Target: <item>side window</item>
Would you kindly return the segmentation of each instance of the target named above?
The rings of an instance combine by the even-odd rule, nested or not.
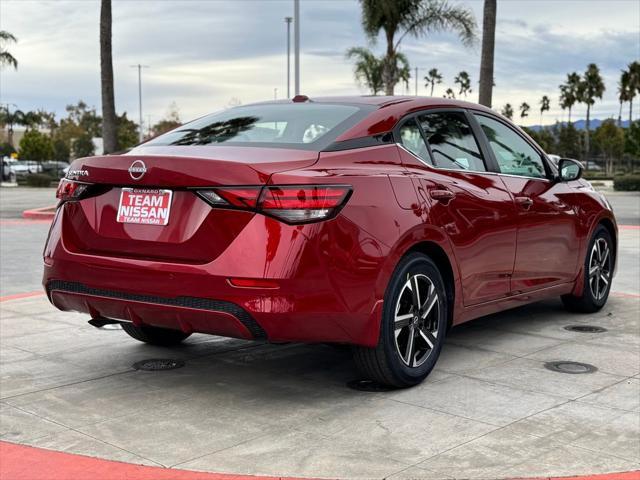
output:
[[[411,119],[402,125],[399,130],[401,143],[404,147],[427,163],[431,164],[429,153],[419,128],[415,120]]]
[[[489,142],[495,156],[501,173],[522,176],[540,178],[546,178],[544,163],[537,151],[516,132],[502,123],[498,121],[482,115],[475,115]]]
[[[487,171],[477,142],[464,114],[456,112],[445,112],[443,113],[430,113],[419,116],[419,121],[431,150],[436,167],[476,171]]]

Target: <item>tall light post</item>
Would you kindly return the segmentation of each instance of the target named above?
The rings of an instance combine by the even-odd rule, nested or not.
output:
[[[138,68],[138,83],[139,105],[139,142],[142,143],[144,138],[143,125],[142,100],[142,89],[141,72],[143,68],[150,68],[146,65],[136,64],[138,65],[131,65],[131,68]]]
[[[418,82],[419,70],[423,70],[426,68],[424,67],[414,67],[415,73],[415,96],[418,96]]]
[[[287,32],[287,76],[287,98],[291,98],[290,91],[290,31],[291,27],[292,17],[285,17],[284,21],[285,20]]]
[[[300,5],[299,0],[294,0],[294,69],[295,95],[300,95]]]

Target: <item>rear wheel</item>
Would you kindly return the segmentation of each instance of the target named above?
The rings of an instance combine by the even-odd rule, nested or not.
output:
[[[168,329],[149,326],[142,326],[138,327],[130,323],[123,323],[121,324],[123,329],[128,335],[137,340],[148,344],[160,346],[170,346],[177,345],[191,335],[189,333],[185,333],[179,330]]]
[[[610,234],[604,226],[598,226],[591,240],[584,263],[584,287],[581,296],[568,295],[562,296],[563,303],[568,310],[585,313],[592,313],[600,310],[606,303],[610,290],[614,263],[613,242]]]
[[[445,286],[438,268],[428,256],[418,253],[411,253],[401,261],[393,275],[386,293],[378,345],[374,348],[354,347],[354,360],[361,373],[368,378],[384,385],[401,388],[415,385],[423,381],[433,368],[441,351],[447,327],[447,304]]]

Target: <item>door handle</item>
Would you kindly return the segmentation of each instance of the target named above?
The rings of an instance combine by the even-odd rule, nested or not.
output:
[[[445,189],[435,189],[429,191],[430,197],[435,200],[441,202],[446,203],[455,197],[455,193],[449,190]]]
[[[517,204],[523,208],[523,209],[528,210],[530,209],[534,202],[533,201],[530,197],[524,196],[519,196],[514,198]]]

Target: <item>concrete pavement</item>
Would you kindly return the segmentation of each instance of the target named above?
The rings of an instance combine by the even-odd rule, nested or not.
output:
[[[95,330],[81,314],[55,312],[43,296],[2,303],[0,338],[0,439],[30,445],[134,463],[227,473],[350,478],[498,478],[546,475],[576,475],[640,469],[640,346],[639,299],[614,295],[602,313],[587,315],[567,315],[556,300],[490,316],[452,330],[436,369],[424,384],[410,390],[376,393],[353,391],[345,385],[357,376],[348,354],[326,346],[272,345],[195,335],[180,348],[168,349],[139,344],[118,330]],[[184,368],[160,372],[135,371],[130,365],[145,358],[174,358],[186,360]],[[555,373],[544,368],[545,361],[570,360],[594,364],[599,371],[582,375]],[[609,329],[603,334],[572,333],[562,328],[570,324],[598,325]]]

